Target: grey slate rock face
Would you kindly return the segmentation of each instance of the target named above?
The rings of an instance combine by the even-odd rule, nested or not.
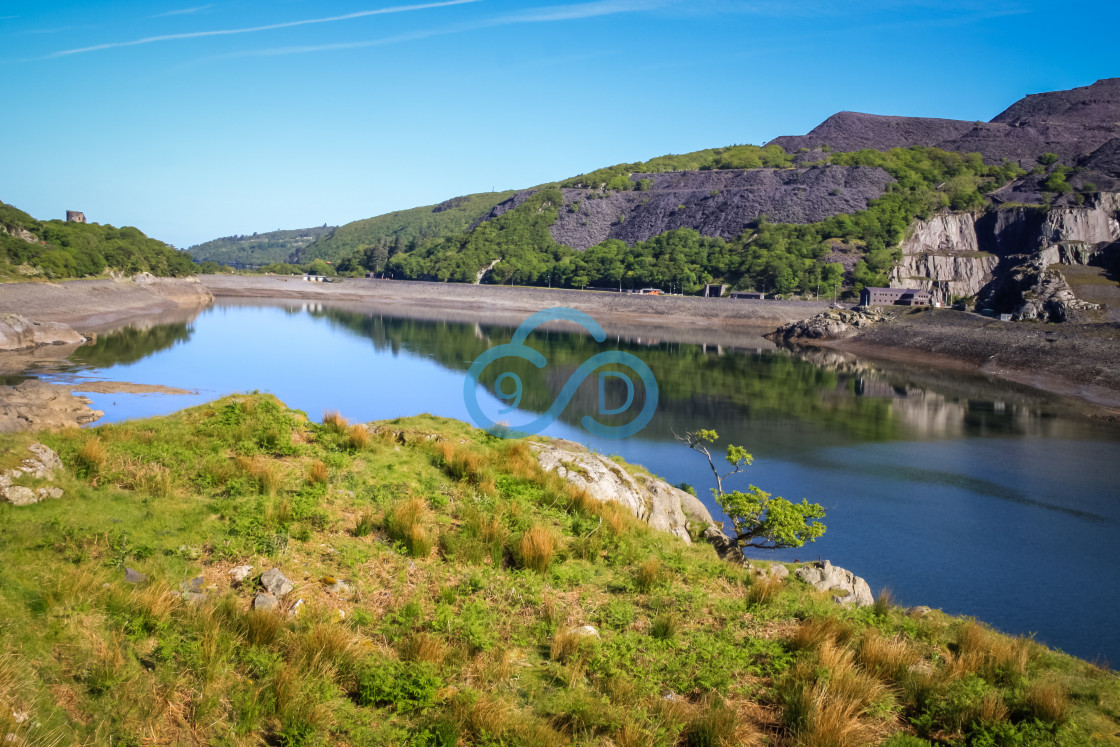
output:
[[[131,568],[125,568],[125,581],[134,584],[138,584],[147,581],[148,576]]]
[[[263,573],[260,580],[263,587],[276,597],[281,598],[291,592],[294,588],[292,582],[287,578],[277,569],[273,568]]]

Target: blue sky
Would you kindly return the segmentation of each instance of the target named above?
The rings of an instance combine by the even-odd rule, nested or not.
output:
[[[474,192],[531,186],[615,163],[736,143],[760,143],[782,134],[802,134],[837,110],[987,120],[1027,93],[1073,87],[1120,75],[1115,35],[1120,15],[1116,2],[1049,3],[1003,0],[957,2],[666,0],[600,0],[565,3],[494,0],[344,2],[340,0],[182,0],[91,2],[0,0],[0,78],[7,111],[1,125],[0,198],[46,220],[78,208],[94,221],[132,226],[181,248],[222,235],[345,222]]]

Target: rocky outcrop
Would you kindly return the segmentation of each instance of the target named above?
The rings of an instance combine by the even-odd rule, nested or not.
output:
[[[833,566],[827,559],[806,564],[794,572],[796,577],[819,591],[826,592],[835,592],[832,598],[834,602],[842,605],[863,607],[872,605],[874,601],[869,585],[864,579],[842,568]]]
[[[974,215],[963,212],[943,212],[932,217],[927,221],[917,221],[907,239],[901,243],[902,260],[891,272],[889,286],[896,288],[914,288],[929,291],[934,301],[946,305],[955,297],[972,297],[990,282],[999,259],[995,255],[980,251]]]
[[[13,351],[34,348],[45,345],[83,343],[87,339],[65,324],[54,322],[35,322],[17,314],[0,314],[0,352]]]
[[[30,505],[48,498],[60,498],[63,494],[63,490],[56,486],[36,484],[39,482],[53,480],[57,472],[62,470],[61,460],[50,448],[40,443],[33,443],[25,447],[30,456],[23,459],[18,467],[0,471],[0,500],[18,506]]]
[[[645,474],[632,475],[619,464],[601,455],[588,451],[577,443],[560,440],[552,440],[545,442],[529,442],[543,469],[554,472],[599,500],[620,503],[652,528],[675,535],[687,543],[692,543],[691,527],[699,534],[716,525],[709,512],[696,497],[661,480]]]
[[[60,428],[93,422],[103,416],[104,412],[90,408],[92,401],[86,397],[73,395],[67,388],[50,384],[37,380],[28,380],[14,386],[0,386],[0,432],[13,432],[31,430]]]
[[[833,309],[804,320],[793,322],[782,326],[766,337],[775,341],[788,342],[837,339],[853,336],[860,331],[883,321],[885,317],[879,312],[872,309],[861,310]]]

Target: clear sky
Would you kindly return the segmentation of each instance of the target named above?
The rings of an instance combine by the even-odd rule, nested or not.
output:
[[[1120,76],[1120,3],[993,0],[898,2],[887,0],[603,0],[551,4],[534,0],[212,0],[0,0],[0,80],[6,113],[0,120],[0,198],[42,219],[62,218],[66,209],[83,210],[91,221],[131,226],[182,248],[223,235],[341,223],[468,193],[533,186],[615,163],[736,143],[762,143],[781,134],[803,134],[836,110],[987,120],[1025,94],[1091,84],[1099,78]]]

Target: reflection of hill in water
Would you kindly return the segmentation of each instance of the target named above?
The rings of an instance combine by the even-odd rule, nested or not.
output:
[[[498,374],[514,370],[525,383],[521,409],[537,413],[547,410],[568,378],[582,362],[604,349],[619,349],[636,355],[652,369],[660,389],[659,413],[640,437],[665,441],[697,421],[749,433],[752,421],[783,422],[775,437],[803,448],[846,441],[939,438],[973,435],[1038,435],[1075,438],[1085,437],[1085,420],[1058,417],[1069,412],[1058,398],[1004,382],[959,373],[872,365],[846,354],[819,349],[795,354],[784,350],[744,349],[675,342],[640,344],[627,341],[622,333],[600,345],[587,335],[552,330],[535,333],[528,342],[547,356],[548,366],[542,370],[514,358],[495,362],[482,374],[481,384],[491,391]],[[372,341],[376,348],[423,355],[450,369],[465,372],[483,351],[511,340],[514,327],[472,322],[438,322],[326,306],[310,310],[311,314]],[[575,425],[582,414],[598,412],[597,377],[588,377],[561,419]],[[609,424],[625,423],[630,416],[598,419]],[[643,397],[638,391],[635,412]],[[621,400],[608,394],[608,403]]]
[[[131,363],[190,339],[193,329],[191,324],[184,322],[131,325],[99,335],[95,342],[80,346],[70,356],[71,362],[80,368],[100,368],[114,365]]]

